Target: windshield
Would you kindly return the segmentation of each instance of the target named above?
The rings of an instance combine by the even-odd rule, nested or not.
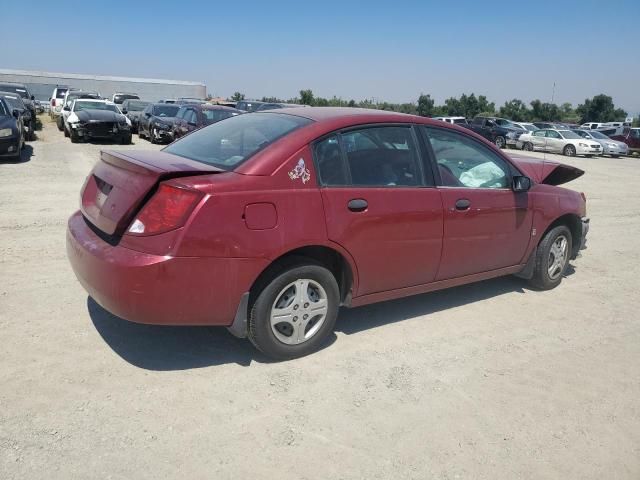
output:
[[[22,87],[9,85],[4,85],[0,84],[0,91],[2,91],[14,93],[18,94],[24,99],[28,99],[28,93],[26,89]]]
[[[579,136],[579,135],[572,131],[566,130],[559,131],[563,137],[563,138],[568,139],[578,139],[583,138]]]
[[[149,103],[148,102],[131,100],[127,103],[127,109],[130,111],[139,111],[144,110]]]
[[[4,98],[10,108],[15,109],[25,109],[25,106],[22,100],[19,96],[0,95]]]
[[[79,111],[91,109],[96,110],[106,110],[111,111],[117,113],[121,113],[115,105],[102,102],[78,101],[76,101],[74,105],[74,111]]]
[[[1,97],[0,99],[0,116],[10,116],[5,106],[5,102]]]
[[[610,138],[600,132],[596,131],[591,131],[590,134],[593,138],[607,140]]]
[[[250,115],[240,115],[229,118],[199,130],[175,142],[163,150],[167,152],[227,170],[231,170],[250,157],[283,136],[302,126],[309,124],[311,120],[291,115],[272,113],[254,113]]]
[[[141,98],[137,95],[133,94],[118,94],[114,95],[114,103],[122,103],[124,100],[129,99],[137,99]]]
[[[153,115],[160,117],[175,117],[180,107],[175,105],[158,105],[153,108]]]

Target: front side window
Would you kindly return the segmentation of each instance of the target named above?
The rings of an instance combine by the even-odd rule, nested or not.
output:
[[[272,113],[255,113],[250,115],[239,115],[198,130],[169,145],[164,151],[226,170],[231,170],[258,152],[296,129],[311,123],[311,120],[291,115]]]
[[[461,133],[430,127],[423,127],[434,153],[443,186],[452,187],[481,188],[508,188],[510,180],[510,168],[506,162],[486,147],[473,139]]]
[[[552,130],[548,130],[546,134],[547,138],[551,138],[558,139],[562,138],[558,132]]]

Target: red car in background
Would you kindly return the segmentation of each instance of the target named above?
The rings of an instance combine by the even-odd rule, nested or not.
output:
[[[247,336],[258,349],[273,358],[290,358],[308,354],[321,346],[332,332],[340,306],[353,307],[511,274],[527,278],[540,290],[558,286],[568,264],[585,245],[588,224],[585,195],[557,186],[585,173],[571,166],[525,158],[511,158],[470,130],[425,118],[383,111],[342,108],[299,108],[235,116],[197,131],[157,152],[131,151],[105,151],[82,187],[80,209],[68,221],[67,254],[79,281],[100,305],[122,318],[141,323],[175,325],[220,325],[239,336]]]
[[[176,119],[173,126],[173,138],[177,139],[193,131],[233,116],[245,113],[234,108],[224,106],[207,104],[189,104],[187,105],[182,105],[180,109],[176,115]]]

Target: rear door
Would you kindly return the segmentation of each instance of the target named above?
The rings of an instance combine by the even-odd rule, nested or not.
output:
[[[531,137],[531,142],[536,150],[546,150],[546,130],[543,129],[532,132]]]
[[[434,280],[439,264],[442,245],[442,205],[439,192],[434,186],[432,174],[422,164],[416,133],[411,125],[389,125],[365,127],[333,134],[313,144],[314,158],[319,176],[329,238],[347,250],[356,263],[359,280],[358,296],[428,283]]]
[[[568,143],[557,131],[551,130],[547,130],[546,135],[546,142],[547,146],[546,150],[552,152],[561,153],[564,147]]]
[[[444,280],[521,264],[530,239],[532,223],[532,211],[530,207],[528,193],[516,193],[511,190],[512,175],[518,171],[490,148],[467,135],[457,132],[434,127],[424,127],[424,133],[437,167],[439,189],[442,196],[444,215],[444,226],[442,258],[436,280]]]

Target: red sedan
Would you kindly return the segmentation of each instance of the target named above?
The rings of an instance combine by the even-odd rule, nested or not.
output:
[[[66,251],[79,281],[99,304],[116,315],[135,322],[171,325],[216,325],[228,327],[236,336],[247,336],[258,349],[274,358],[290,358],[308,354],[321,346],[333,330],[340,306],[352,307],[511,274],[527,278],[539,290],[557,287],[569,262],[585,245],[588,223],[584,194],[556,187],[585,173],[575,167],[525,158],[512,159],[470,130],[430,119],[382,111],[332,108],[305,108],[239,115],[203,128],[157,152],[104,151],[81,191],[81,209],[69,218]]]

